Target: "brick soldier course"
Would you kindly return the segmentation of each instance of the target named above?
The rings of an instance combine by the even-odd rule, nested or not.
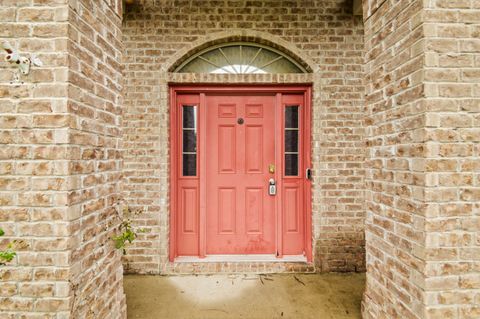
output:
[[[159,274],[232,272],[367,271],[367,286],[362,307],[364,318],[480,318],[480,128],[480,2],[476,0],[363,0],[363,18],[352,15],[353,1],[342,0],[254,1],[238,0],[204,1],[142,0],[122,11],[121,0],[4,0],[0,2],[0,40],[7,40],[22,53],[37,53],[44,66],[32,67],[31,74],[22,78],[25,84],[11,84],[14,68],[1,59],[0,78],[0,227],[7,232],[0,245],[17,238],[25,241],[14,261],[0,268],[0,318],[126,318],[125,298],[122,286],[122,272]],[[314,262],[310,264],[287,263],[169,263],[169,104],[168,83],[312,84],[313,228]],[[172,69],[189,56],[213,44],[231,41],[246,41],[267,44],[301,61],[312,72],[305,74],[260,74],[238,75],[173,73]],[[120,222],[114,210],[117,200],[124,197],[131,206],[145,210],[133,222],[146,230],[128,249],[124,260],[111,239]]]

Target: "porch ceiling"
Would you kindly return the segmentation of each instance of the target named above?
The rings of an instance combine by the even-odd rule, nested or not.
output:
[[[363,14],[362,0],[354,0],[353,3],[353,14],[357,16],[362,16]]]

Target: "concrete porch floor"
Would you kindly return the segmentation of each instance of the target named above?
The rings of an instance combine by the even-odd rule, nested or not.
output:
[[[127,297],[128,319],[180,319],[184,318],[193,319],[241,318],[262,319],[287,318],[341,319],[352,318],[361,318],[360,305],[365,283],[365,274],[269,274],[265,275],[245,274],[229,275],[167,276],[149,276],[131,275],[125,276],[124,285]]]

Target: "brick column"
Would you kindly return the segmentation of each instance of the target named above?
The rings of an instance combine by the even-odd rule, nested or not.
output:
[[[372,1],[364,1],[368,119],[368,151],[366,246],[367,252],[367,286],[363,305],[365,318],[478,318],[480,314],[479,301],[480,283],[479,198],[479,155],[480,72],[480,44],[478,38],[480,30],[480,4],[473,0],[452,1],[442,0],[422,1],[416,0],[394,1]]]
[[[121,176],[120,136],[121,104],[121,9],[119,1],[57,0],[43,1],[21,0],[6,0],[0,2],[0,41],[7,40],[24,54],[36,53],[43,62],[43,67],[33,67],[30,74],[22,78],[24,84],[11,84],[14,69],[1,58],[0,73],[0,225],[6,232],[0,246],[13,239],[22,239],[24,243],[16,258],[6,266],[0,266],[0,312],[7,318],[120,318],[125,317],[125,301],[122,284],[121,254],[114,249],[111,237],[119,221],[113,217],[112,205],[120,192],[118,184]]]
[[[120,197],[122,172],[121,142],[122,88],[122,56],[123,50],[121,25],[122,15],[121,0],[69,0],[69,30],[68,111],[71,119],[69,141],[73,153],[69,154],[70,166],[70,174],[74,181],[68,194],[68,204],[72,212],[71,228],[72,234],[70,280],[74,290],[74,296],[72,308],[73,318],[121,318],[125,316],[125,297],[123,291],[123,269],[121,263],[121,253],[115,250],[111,239],[119,222],[114,206]]]
[[[422,255],[426,262],[425,269],[425,301],[427,318],[480,318],[480,143],[480,2],[476,0],[449,1],[437,0],[425,5],[423,10],[425,39],[425,70],[426,122],[425,120],[426,158],[423,167],[426,181],[425,200],[427,219],[425,226],[425,250]]]

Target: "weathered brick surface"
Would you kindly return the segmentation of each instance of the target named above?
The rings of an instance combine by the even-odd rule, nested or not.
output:
[[[168,106],[168,82],[189,83],[313,83],[314,92],[313,111],[313,150],[314,168],[313,209],[315,263],[319,271],[360,271],[364,269],[364,197],[363,84],[363,27],[361,19],[353,16],[351,2],[340,0],[322,1],[240,1],[141,1],[139,5],[129,8],[124,20],[125,66],[125,114],[124,118],[125,176],[125,196],[133,206],[145,209],[145,213],[137,218],[136,223],[147,230],[128,251],[125,264],[129,272],[152,273],[178,272],[176,266],[168,263],[169,224],[168,195],[169,189]],[[272,45],[298,56],[309,63],[315,74],[307,75],[212,75],[170,74],[166,72],[183,54],[193,53],[197,49],[214,43],[233,40],[258,41]],[[235,265],[228,266],[199,264],[179,271],[209,272],[213,269],[255,269],[287,271],[292,268],[287,264]]]
[[[0,2],[0,41],[7,40],[23,53],[37,53],[44,64],[42,68],[34,67],[21,85],[10,84],[13,69],[1,57],[0,78],[0,225],[8,234],[0,244],[3,249],[6,240],[21,239],[26,243],[12,263],[0,269],[0,318],[123,318],[125,311],[120,253],[115,250],[110,238],[119,220],[112,220],[112,204],[118,195],[121,172],[121,159],[118,152],[120,140],[121,71],[113,61],[121,58],[121,13],[117,2],[80,0],[76,1],[62,0],[5,0]]]
[[[480,12],[476,1],[422,1],[418,0],[392,1],[365,2],[365,32],[368,118],[366,123],[368,140],[366,246],[367,256],[367,286],[364,302],[364,318],[478,318],[479,268],[478,177],[478,118],[480,101],[477,72],[479,65],[478,29]]]

